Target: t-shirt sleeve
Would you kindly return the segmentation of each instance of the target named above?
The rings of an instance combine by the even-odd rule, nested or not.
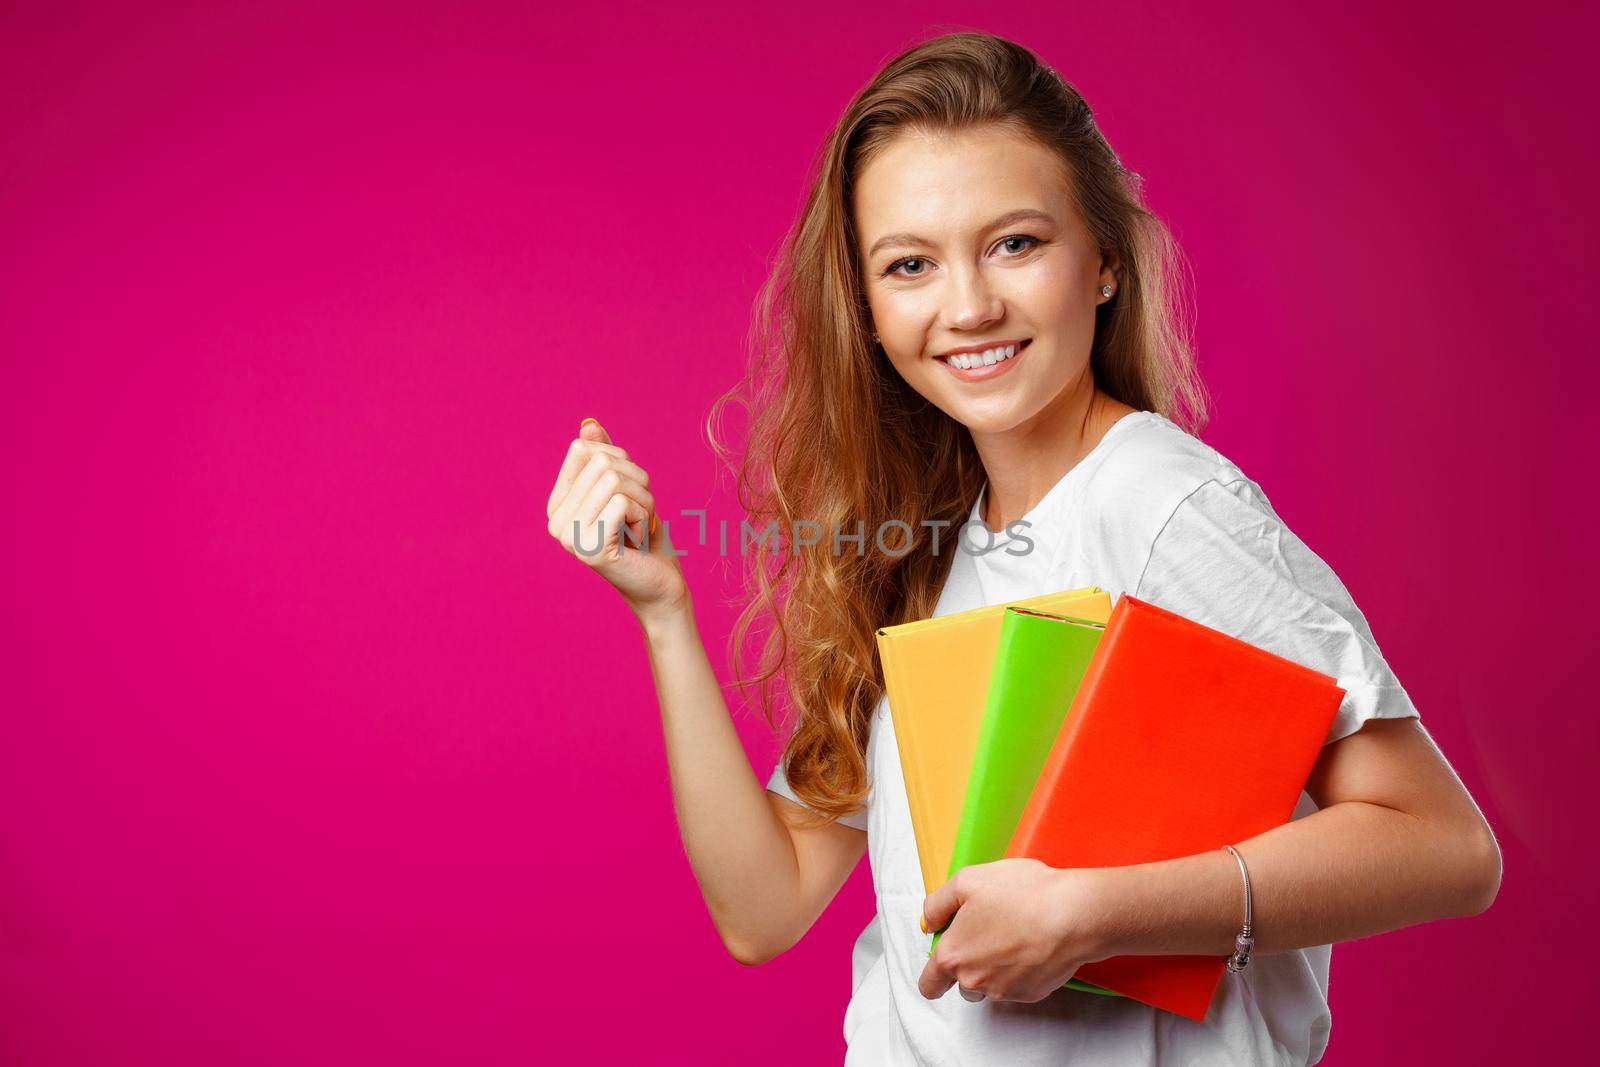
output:
[[[1354,733],[1369,719],[1418,716],[1417,709],[1378,649],[1366,620],[1333,570],[1282,523],[1258,488],[1248,478],[1229,482],[1207,481],[1179,503],[1155,539],[1133,595],[1334,678],[1345,693],[1324,745]]]
[[[793,791],[787,780],[781,761],[776,766],[766,787],[770,791],[778,794],[803,807],[808,807]],[[849,826],[863,831],[867,831],[867,815],[866,810],[839,817],[836,821],[843,825]]]

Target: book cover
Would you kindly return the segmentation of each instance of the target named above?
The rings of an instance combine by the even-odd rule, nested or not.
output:
[[[951,876],[964,867],[1002,859],[1040,772],[1058,734],[1105,625],[1097,622],[1010,605],[1003,613],[1001,631],[947,875]],[[1085,991],[1115,996],[1120,995],[1073,978],[1066,985]],[[936,946],[942,931],[935,931],[932,944]]]
[[[1117,603],[1007,849],[1007,857],[1032,857],[1057,868],[1126,866],[1188,856],[1240,842],[1289,821],[1345,693],[1333,678],[1126,594]],[[1203,1020],[1225,968],[1226,954],[1215,956],[1118,956],[1082,966],[1075,977],[1192,1019]]]
[[[926,893],[931,893],[946,880],[983,711],[1006,603],[879,629],[876,638]],[[1020,606],[1066,614],[1103,623],[1112,612],[1109,594],[1092,586],[1014,602]]]

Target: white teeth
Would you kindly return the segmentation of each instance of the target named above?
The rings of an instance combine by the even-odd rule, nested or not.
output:
[[[999,348],[987,350],[980,353],[964,353],[947,357],[947,363],[959,369],[972,369],[982,366],[989,366],[1015,356],[1019,346],[1013,344]]]

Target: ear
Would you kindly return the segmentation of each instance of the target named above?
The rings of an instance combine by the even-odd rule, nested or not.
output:
[[[1120,282],[1117,273],[1120,268],[1120,261],[1115,248],[1106,248],[1101,251],[1101,267],[1096,285],[1097,288],[1106,284],[1110,284],[1115,288],[1120,288]]]

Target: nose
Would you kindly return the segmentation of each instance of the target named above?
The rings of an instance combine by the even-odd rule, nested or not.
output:
[[[978,330],[1003,316],[1003,302],[979,268],[970,267],[964,270],[953,270],[945,301],[945,325],[951,332],[968,332]]]

